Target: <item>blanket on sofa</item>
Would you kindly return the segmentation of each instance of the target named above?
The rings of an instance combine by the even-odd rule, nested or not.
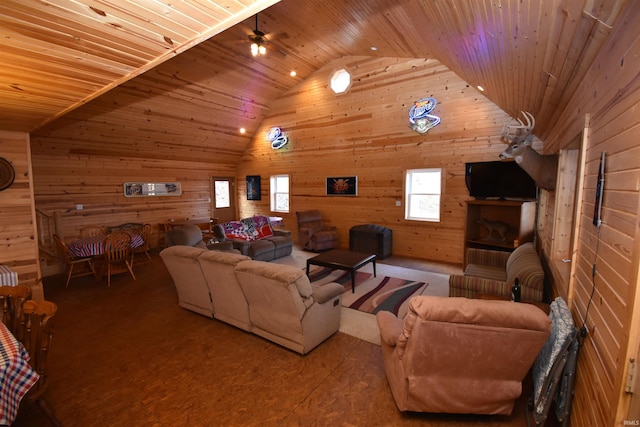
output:
[[[257,240],[273,236],[274,233],[270,223],[268,217],[261,215],[255,215],[255,216],[244,218],[239,221],[231,221],[221,224],[225,234],[225,237],[229,239],[239,239],[249,241]]]

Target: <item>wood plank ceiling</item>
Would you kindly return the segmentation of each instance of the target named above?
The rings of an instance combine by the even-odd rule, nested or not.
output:
[[[515,118],[522,109],[533,113],[537,120],[535,134],[544,140],[625,7],[632,7],[633,0],[297,0],[185,0],[177,3],[160,0],[3,0],[0,4],[0,129],[46,134],[49,129],[71,125],[70,121],[86,120],[84,131],[90,131],[91,121],[97,116],[106,121],[126,120],[127,109],[114,114],[112,106],[138,102],[146,95],[148,115],[165,118],[154,123],[153,133],[174,135],[162,143],[180,147],[184,140],[175,134],[175,121],[220,133],[219,141],[235,135],[238,124],[251,117],[254,124],[231,152],[220,153],[226,162],[234,162],[268,111],[270,102],[334,59],[350,56],[366,56],[437,59],[470,84],[483,86],[487,97]],[[247,35],[255,26],[254,14],[260,10],[258,26],[270,38],[267,55],[256,59],[250,56]],[[187,144],[199,159],[213,158],[211,136],[188,140]],[[294,79],[289,74],[292,69],[298,73]]]

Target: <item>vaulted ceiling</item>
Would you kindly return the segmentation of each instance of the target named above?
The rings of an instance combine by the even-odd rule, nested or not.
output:
[[[270,102],[331,61],[348,56],[364,56],[437,59],[470,84],[483,86],[485,95],[514,118],[524,109],[536,116],[536,135],[544,139],[626,7],[632,7],[633,0],[286,0],[186,0],[175,2],[160,0],[129,1],[123,0],[3,0],[0,5],[0,130],[34,132],[119,86],[122,93],[155,93],[160,90],[168,96],[185,96],[192,105],[207,104],[225,112],[216,117],[215,127],[230,132],[248,111],[238,103],[253,105],[252,118],[259,122],[267,113]],[[256,27],[255,13],[259,30],[268,35],[267,56],[252,58],[247,35]],[[168,95],[177,85],[182,95]]]

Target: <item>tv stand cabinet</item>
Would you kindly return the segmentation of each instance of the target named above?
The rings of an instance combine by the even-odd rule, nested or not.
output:
[[[533,241],[534,236],[536,201],[472,200],[468,200],[466,204],[466,216],[464,254],[464,267],[467,265],[466,253],[468,248],[478,248],[511,252],[522,243]]]

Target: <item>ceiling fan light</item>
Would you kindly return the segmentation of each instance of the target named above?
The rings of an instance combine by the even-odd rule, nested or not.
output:
[[[261,55],[265,55],[266,53],[266,47],[263,45],[259,45],[258,48],[258,53]]]
[[[259,47],[257,43],[252,43],[250,47],[252,55],[255,56],[257,56],[259,53]]]

